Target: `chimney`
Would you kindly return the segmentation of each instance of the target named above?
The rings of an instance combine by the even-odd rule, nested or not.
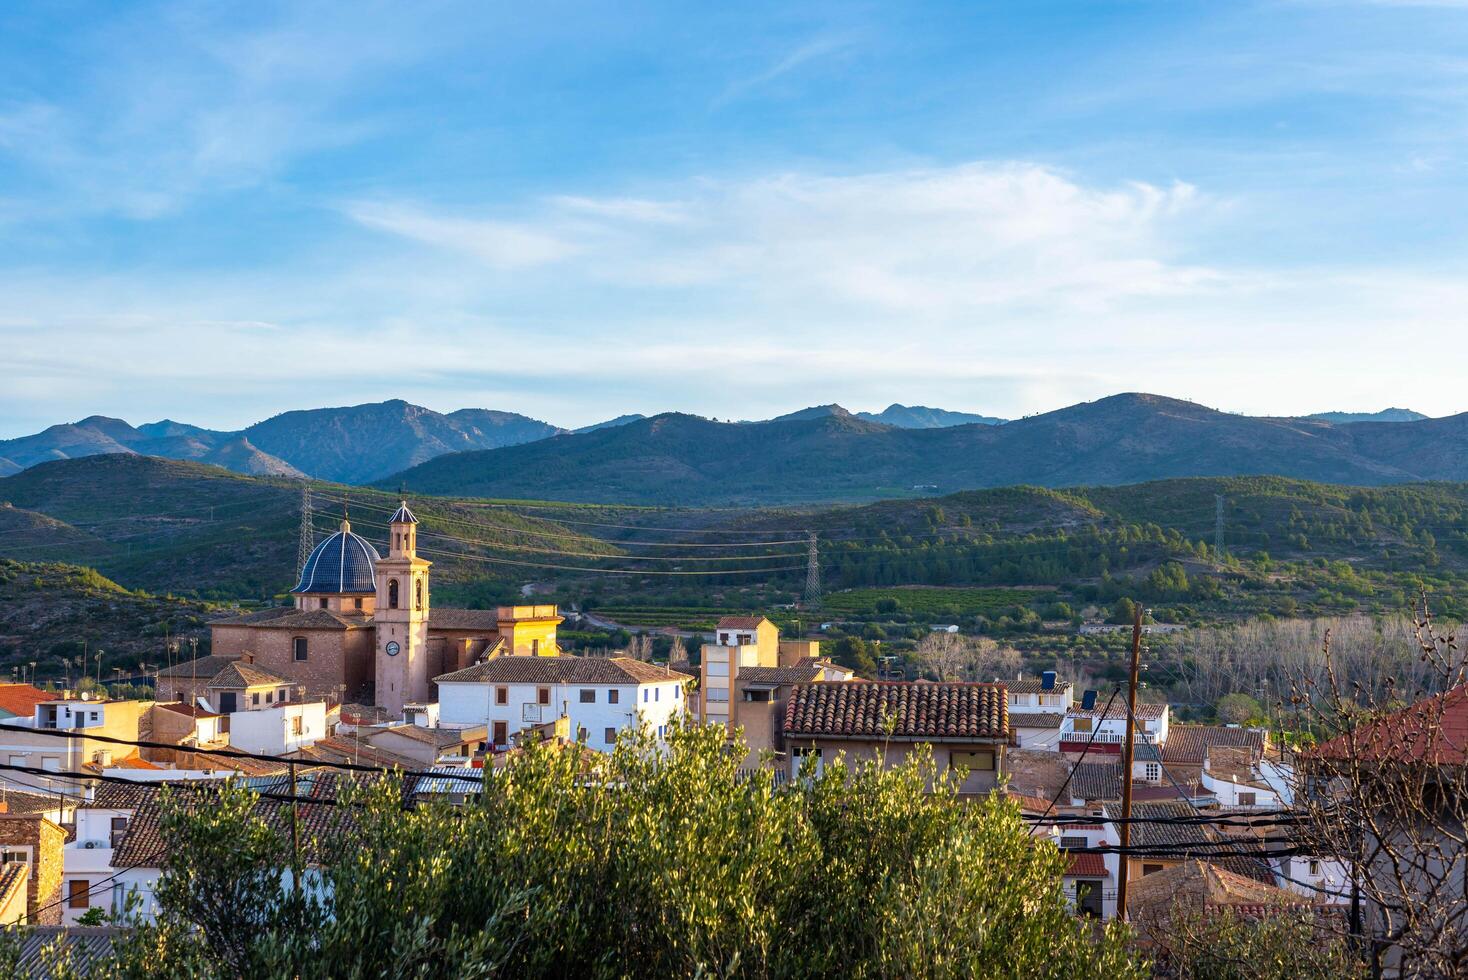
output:
[[[241,661],[246,664],[253,664],[255,659],[253,653],[243,653],[241,656]]]
[[[8,813],[8,803],[5,799],[0,799],[0,814]]]

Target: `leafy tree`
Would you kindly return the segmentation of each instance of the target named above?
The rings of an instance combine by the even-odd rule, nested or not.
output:
[[[1134,623],[1136,612],[1136,604],[1132,599],[1123,596],[1117,599],[1112,606],[1110,615],[1107,621],[1113,624],[1130,624]]]
[[[433,804],[405,809],[394,781],[348,787],[340,798],[354,828],[324,852],[326,889],[299,902],[279,886],[280,845],[264,841],[242,790],[225,790],[216,809],[169,802],[174,837],[156,922],[137,929],[102,975],[134,977],[561,977],[953,977],[991,974],[998,963],[1008,977],[1099,976],[1138,979],[1144,974],[1118,926],[1097,932],[1070,913],[1062,887],[1063,855],[1031,837],[1015,806],[999,795],[965,804],[927,751],[896,768],[837,757],[816,778],[777,789],[770,779],[740,779],[743,748],[731,752],[721,729],[677,728],[661,751],[646,732],[628,734],[608,756],[536,744],[487,784],[481,800],[461,807]]]
[[[877,668],[876,662],[865,641],[859,637],[843,637],[834,645],[833,658],[836,663],[849,668],[864,676],[874,676]]]
[[[1264,716],[1262,706],[1255,698],[1247,694],[1235,692],[1225,695],[1219,699],[1215,706],[1216,714],[1221,722],[1232,724],[1244,724]]]
[[[1366,977],[1365,965],[1353,955],[1340,935],[1324,928],[1308,913],[1283,912],[1259,918],[1241,916],[1228,909],[1205,910],[1175,906],[1160,927],[1147,930],[1157,948],[1159,976],[1191,980],[1349,980]]]

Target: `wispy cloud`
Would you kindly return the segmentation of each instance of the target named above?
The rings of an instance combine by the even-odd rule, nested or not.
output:
[[[845,35],[832,35],[813,38],[793,48],[763,70],[730,82],[720,94],[713,100],[712,107],[717,108],[730,104],[813,61],[840,53],[852,47],[855,39]]]

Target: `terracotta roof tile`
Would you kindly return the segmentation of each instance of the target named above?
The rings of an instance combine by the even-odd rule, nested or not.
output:
[[[1352,732],[1322,743],[1310,754],[1327,759],[1340,759],[1352,755],[1364,761],[1428,761],[1436,764],[1461,765],[1468,761],[1468,684],[1420,701],[1406,708],[1360,725]]]
[[[1000,681],[1011,694],[1063,694],[1067,688],[1072,688],[1072,682],[1057,678],[1051,688],[1047,689],[1043,688],[1043,679],[1036,677],[1028,677],[1012,680]]]
[[[242,689],[258,686],[276,686],[289,685],[289,681],[242,661],[235,661],[227,665],[208,681],[207,687],[226,689]]]
[[[500,620],[496,609],[485,610],[473,609],[439,608],[435,607],[429,613],[429,629],[483,630],[497,634]]]
[[[719,619],[715,626],[716,630],[730,629],[735,630],[756,630],[762,624],[769,621],[763,616],[726,616]]]
[[[370,628],[374,625],[371,617],[361,614],[347,614],[324,609],[299,610],[293,607],[280,606],[256,611],[238,616],[211,621],[209,626],[250,626],[256,628],[289,629],[327,629],[344,630]]]
[[[1167,703],[1139,703],[1136,707],[1136,718],[1143,720],[1158,720],[1170,709]],[[1105,713],[1105,719],[1126,718],[1127,710],[1125,699],[1119,698],[1113,700]],[[1086,709],[1078,705],[1073,705],[1069,710],[1070,715],[1085,717],[1100,717],[1105,704],[1091,709]]]
[[[679,673],[668,668],[623,657],[605,658],[564,655],[555,657],[513,655],[492,658],[482,663],[433,678],[436,683],[606,684],[621,685],[690,680],[689,675]]]
[[[53,695],[28,684],[0,684],[0,709],[12,715],[24,717],[33,717],[35,706],[51,699]]]
[[[1067,867],[1064,875],[1068,877],[1103,878],[1109,878],[1109,873],[1106,868],[1103,855],[1094,853],[1073,853],[1067,855]]]
[[[817,658],[805,657],[796,663],[788,666],[775,667],[755,666],[739,668],[737,679],[746,683],[784,685],[814,682],[825,668]]]
[[[1259,731],[1241,727],[1175,724],[1169,727],[1166,743],[1163,750],[1164,761],[1202,765],[1210,745],[1246,746],[1254,750],[1256,759],[1263,750],[1265,737]]]
[[[1177,904],[1194,907],[1234,907],[1242,910],[1285,907],[1309,904],[1307,898],[1251,877],[1238,874],[1214,863],[1188,859],[1180,864],[1143,877],[1132,883],[1127,909],[1150,917],[1165,916]]]
[[[242,658],[237,655],[207,655],[159,671],[156,676],[160,678],[180,678],[185,679],[197,677],[200,681],[206,681],[215,675],[225,666]]]
[[[1119,763],[1107,762],[1080,762],[1074,768],[1069,789],[1070,795],[1076,798],[1092,801],[1119,801],[1123,792],[1121,780],[1122,768]]]
[[[916,741],[933,738],[952,739],[992,739],[1008,737],[1006,696],[1003,685],[946,683],[866,682],[821,682],[797,686],[787,702],[784,729],[785,737],[820,736],[830,737],[889,738]]]

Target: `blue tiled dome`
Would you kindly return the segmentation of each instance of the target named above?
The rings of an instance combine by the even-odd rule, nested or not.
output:
[[[342,529],[317,545],[302,568],[300,580],[292,593],[324,593],[375,594],[374,567],[380,556],[376,549],[362,537],[351,532],[349,524],[343,520]]]

